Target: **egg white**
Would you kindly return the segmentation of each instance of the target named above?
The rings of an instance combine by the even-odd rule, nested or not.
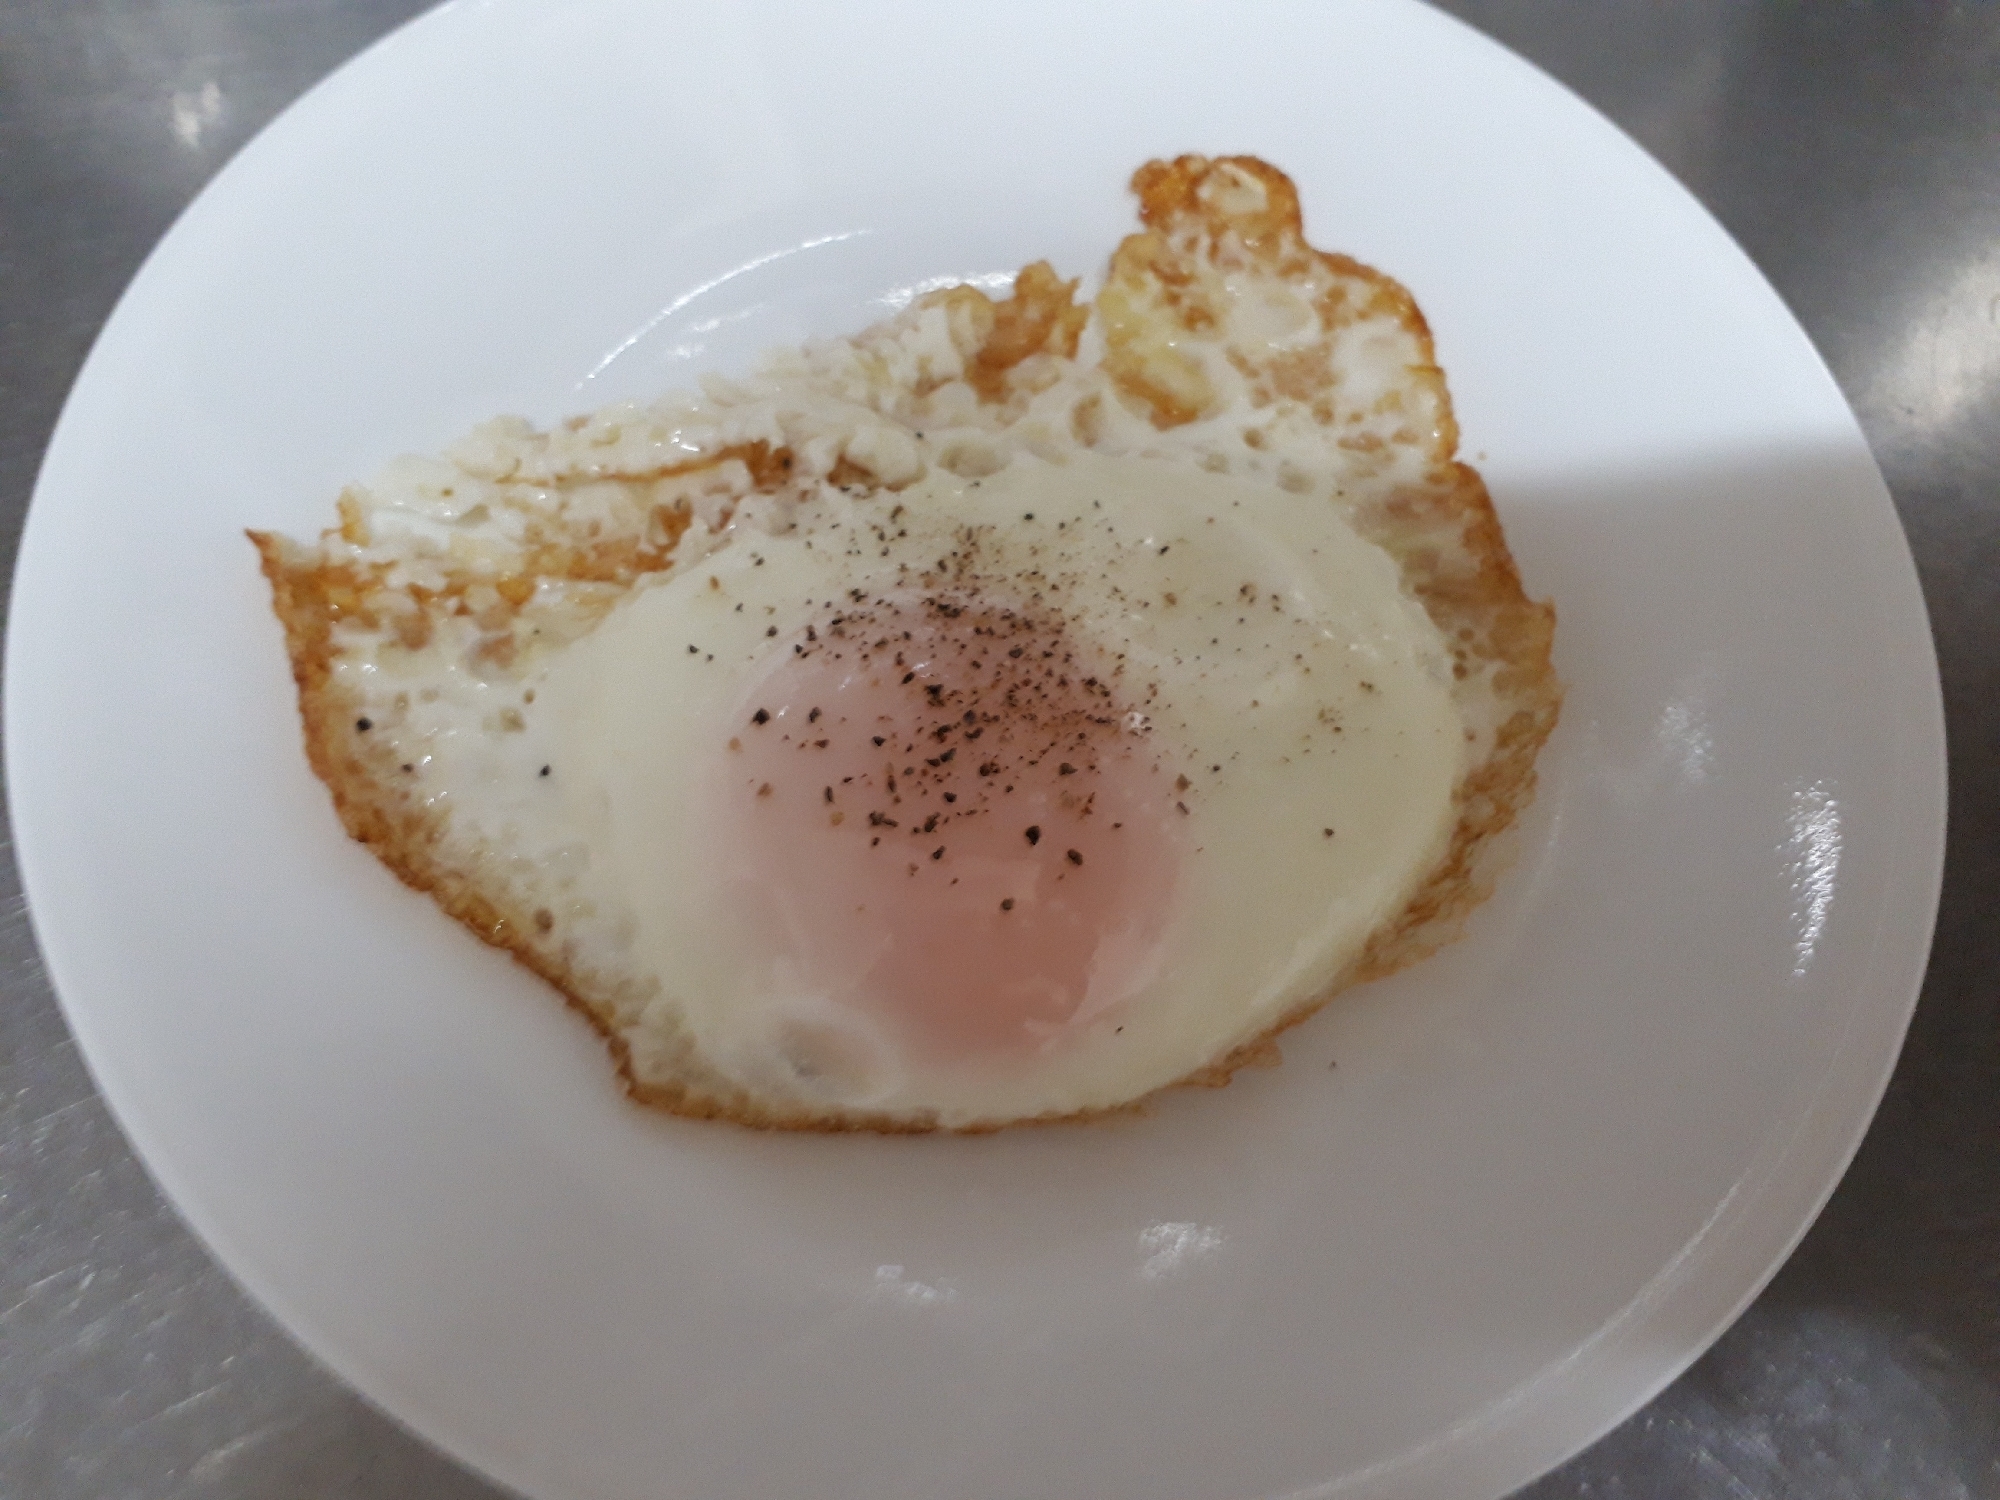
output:
[[[1452,700],[1450,650],[1384,551],[1360,538],[1325,501],[1171,462],[1074,453],[1059,463],[1023,456],[977,481],[936,470],[902,491],[852,495],[828,486],[781,535],[742,525],[699,561],[633,590],[589,635],[546,654],[535,681],[535,742],[552,767],[540,813],[578,864],[581,897],[620,914],[634,969],[658,989],[626,1036],[635,1053],[687,1046],[755,1097],[975,1124],[1113,1108],[1196,1071],[1261,1035],[1336,983],[1380,925],[1396,916],[1439,857],[1454,821],[1454,790],[1467,759],[1467,731]],[[1066,1028],[1028,1057],[921,1058],[886,1027],[816,1004],[722,896],[715,870],[704,865],[700,767],[735,732],[746,690],[834,599],[900,587],[970,528],[979,534],[984,577],[1047,592],[1073,630],[1124,660],[1129,683],[1150,685],[1144,731],[1166,775],[1185,783],[1185,863],[1151,979],[1112,1010]],[[786,1042],[803,1025],[831,1041],[841,1065],[800,1075]]]

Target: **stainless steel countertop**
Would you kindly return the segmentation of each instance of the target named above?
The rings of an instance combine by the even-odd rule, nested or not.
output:
[[[2000,872],[2000,4],[1988,0],[1447,0],[1445,5],[1566,80],[1656,154],[1722,219],[1774,282],[1826,356],[1874,444],[1915,551],[1937,636],[1951,736],[1952,824],[1936,951],[1905,1055],[1859,1157],[1817,1226],[1764,1295],[1709,1354],[1649,1408],[1525,1495],[1558,1497],[2000,1497],[2000,922],[1991,915]],[[495,1497],[500,1493],[403,1433],[305,1358],[216,1268],[162,1201],[98,1101],[50,996],[8,862],[0,904],[0,1496],[36,1500],[372,1500]],[[178,211],[239,146],[306,87],[427,0],[0,0],[0,517],[10,561],[36,468],[67,387],[122,287]]]

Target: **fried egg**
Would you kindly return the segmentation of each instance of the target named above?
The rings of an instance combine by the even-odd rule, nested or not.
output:
[[[341,525],[312,545],[256,533],[299,686],[308,752],[348,830],[458,920],[551,980],[603,1033],[634,1097],[679,1112],[797,1128],[978,1129],[1115,1110],[1182,1079],[1217,1080],[1342,986],[1399,968],[1447,940],[1489,884],[1495,842],[1525,800],[1560,697],[1547,659],[1553,612],[1526,599],[1478,476],[1452,459],[1457,435],[1421,316],[1388,278],[1304,244],[1289,181],[1255,160],[1184,158],[1139,173],[1145,230],[1121,246],[1093,307],[1045,266],[1028,267],[1005,302],[955,287],[860,335],[776,355],[753,377],[539,431],[512,419],[479,430],[440,459],[408,460],[340,498]]]

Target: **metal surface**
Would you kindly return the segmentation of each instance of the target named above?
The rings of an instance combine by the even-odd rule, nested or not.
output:
[[[1937,948],[1908,1047],[1874,1128],[1827,1212],[1771,1287],[1717,1347],[1643,1413],[1524,1495],[1543,1500],[1577,1497],[2000,1497],[2000,925],[1989,914],[2000,879],[2000,301],[2000,4],[1815,0],[1449,0],[1452,9],[1563,78],[1652,150],[1712,208],[1770,276],[1820,346],[1865,425],[1915,548],[1938,639],[1951,734],[1952,828]],[[423,1447],[322,1373],[221,1275],[161,1201],[96,1098],[40,972],[9,863],[0,908],[0,1498],[158,1500],[470,1500],[499,1493]],[[122,286],[178,211],[238,146],[315,79],[422,6],[424,0],[0,0],[0,525],[9,564],[35,470],[65,391]]]

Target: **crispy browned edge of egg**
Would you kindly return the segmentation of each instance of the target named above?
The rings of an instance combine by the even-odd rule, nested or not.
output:
[[[1296,189],[1286,175],[1255,157],[1184,157],[1145,164],[1132,178],[1145,230],[1120,243],[1106,286],[1151,303],[1196,336],[1216,323],[1200,299],[1200,269],[1180,259],[1173,240],[1198,229],[1210,245],[1226,231],[1240,254],[1271,275],[1300,271],[1310,256],[1367,290],[1352,312],[1391,316],[1418,342],[1425,360],[1411,374],[1435,402],[1429,483],[1397,493],[1377,521],[1384,529],[1458,537],[1459,567],[1440,565],[1449,549],[1399,551],[1405,578],[1467,670],[1475,657],[1493,662],[1504,697],[1514,705],[1487,756],[1456,788],[1457,819],[1444,857],[1395,921],[1380,929],[1336,981],[1252,1040],[1173,1084],[1223,1087],[1239,1068],[1277,1062],[1276,1038],[1348,986],[1399,971],[1451,941],[1491,887],[1482,856],[1532,799],[1537,753],[1556,723],[1562,695],[1550,661],[1555,610],[1527,598],[1484,483],[1474,469],[1455,460],[1458,436],[1430,331],[1412,297],[1398,282],[1344,255],[1316,251],[1304,241]],[[774,1110],[712,1073],[660,1084],[637,1078],[626,1041],[579,991],[591,976],[574,973],[539,936],[553,923],[546,912],[506,911],[472,879],[435,858],[441,825],[401,783],[393,750],[352,733],[357,707],[332,686],[333,625],[351,616],[373,625],[372,579],[272,533],[252,532],[282,625],[297,687],[308,761],[329,790],[343,827],[404,882],[553,986],[602,1035],[629,1097],[679,1115],[781,1130],[988,1133],[1000,1124],[942,1127],[930,1116]],[[1042,261],[1023,269],[1009,298],[996,303],[971,286],[933,294],[957,302],[988,330],[965,378],[984,401],[1004,401],[1013,368],[1037,353],[1073,358],[1090,308],[1074,304],[1075,286]],[[628,538],[589,547],[550,541],[519,575],[495,583],[502,600],[518,608],[542,577],[624,584],[668,566],[687,515],[667,516],[663,537],[650,547]],[[1113,326],[1103,367],[1124,396],[1164,429],[1199,417],[1171,369],[1163,377]],[[741,459],[759,487],[778,487],[788,476],[791,455],[758,442],[717,453],[684,470]],[[1203,191],[1223,171],[1260,183],[1265,204],[1252,212]],[[1008,1124],[1043,1124],[1123,1115],[1144,1109],[1152,1094],[1116,1107],[1040,1116]],[[1296,367],[1273,377],[1286,399],[1310,399]],[[421,646],[429,614],[418,614],[412,646]],[[854,471],[835,478],[872,484],[873,476]],[[353,537],[357,519],[343,508],[343,525]]]

